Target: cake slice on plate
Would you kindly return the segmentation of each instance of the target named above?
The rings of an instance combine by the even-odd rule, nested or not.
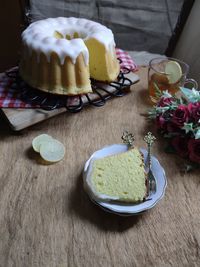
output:
[[[137,148],[133,148],[125,152],[118,154],[94,160],[92,163],[92,167],[90,172],[86,179],[86,185],[89,192],[93,195],[94,199],[106,201],[116,201],[125,202],[136,203],[140,202],[144,200],[147,193],[146,182],[146,173],[144,167],[144,163],[143,156]]]

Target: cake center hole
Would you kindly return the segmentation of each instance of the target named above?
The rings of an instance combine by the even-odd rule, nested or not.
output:
[[[58,31],[54,31],[54,34],[53,34],[56,39],[65,39],[70,40],[79,38],[84,39],[86,36],[84,34],[80,34],[77,32],[75,32],[71,34],[66,34],[65,36],[61,33]]]

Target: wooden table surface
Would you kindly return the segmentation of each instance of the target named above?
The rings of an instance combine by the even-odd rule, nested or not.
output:
[[[133,86],[131,93],[123,97],[110,100],[101,108],[88,107],[79,113],[74,114],[64,113],[19,132],[12,132],[2,117],[0,123],[0,221],[0,267],[74,267],[78,266],[91,267],[101,266],[105,267],[140,266],[164,267],[173,266],[200,266],[200,181],[199,170],[189,174],[181,174],[181,168],[182,160],[175,155],[167,154],[163,151],[163,139],[158,137],[153,152],[165,169],[168,180],[168,185],[165,196],[154,208],[140,215],[125,218],[105,212],[91,202],[83,190],[82,179],[82,172],[85,162],[92,153],[103,146],[115,143],[120,143],[123,129],[135,133],[137,146],[144,147],[143,137],[146,132],[151,130],[155,133],[153,126],[149,124],[144,116],[149,106],[147,92],[147,70],[143,66],[138,73],[141,79],[139,83]],[[65,158],[59,163],[52,165],[42,165],[31,147],[32,138],[46,132],[62,142],[66,149]]]

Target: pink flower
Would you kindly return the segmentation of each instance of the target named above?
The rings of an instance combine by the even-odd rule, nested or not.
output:
[[[159,100],[159,101],[157,105],[159,107],[163,107],[168,106],[172,103],[173,99],[172,97],[167,98],[163,97]]]
[[[182,157],[187,157],[188,155],[188,138],[177,136],[172,139],[172,144],[177,153],[178,154]]]
[[[158,116],[156,119],[156,125],[158,129],[166,130],[167,132],[168,128],[168,125],[171,124],[171,120],[173,116],[173,112],[172,110],[168,110]],[[179,131],[179,128],[176,126],[175,125],[174,130],[176,127]]]
[[[167,125],[165,118],[161,115],[157,117],[156,120],[156,127],[159,129],[166,129],[166,125]]]
[[[183,105],[179,105],[175,111],[174,110],[172,121],[175,125],[181,128],[184,124],[186,122],[188,122],[189,118],[189,112],[187,106]]]
[[[191,139],[188,144],[189,156],[190,160],[195,162],[200,163],[200,139]]]
[[[198,103],[189,103],[188,105],[188,109],[191,119],[195,121],[193,122],[198,122],[200,118],[200,102],[196,102]]]

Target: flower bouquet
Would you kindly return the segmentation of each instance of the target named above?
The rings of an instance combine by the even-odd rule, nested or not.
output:
[[[180,89],[181,93],[181,97],[173,96],[165,90],[160,96],[157,103],[149,112],[149,118],[154,120],[157,128],[162,135],[169,140],[167,150],[169,152],[174,152],[183,157],[188,159],[190,163],[186,165],[188,171],[193,167],[200,167],[200,91],[193,89],[189,89],[182,87]]]

